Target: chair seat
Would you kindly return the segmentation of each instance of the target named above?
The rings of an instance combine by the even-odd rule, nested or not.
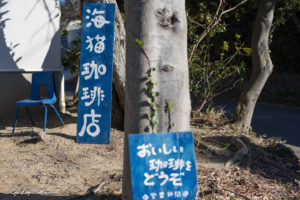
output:
[[[39,100],[33,99],[27,99],[16,102],[16,105],[19,106],[36,106],[44,104],[54,104],[55,102],[55,100],[53,99],[47,98],[43,98],[41,99],[37,99]]]
[[[29,116],[32,123],[33,124],[34,124],[29,111],[27,107],[32,106],[37,106],[41,105],[43,106],[45,110],[44,117],[44,123],[43,132],[45,133],[46,128],[47,116],[47,104],[52,107],[59,118],[62,124],[64,124],[64,123],[58,112],[53,104],[55,103],[57,99],[56,96],[56,92],[54,74],[51,72],[37,72],[32,74],[32,78],[31,91],[30,98],[19,101],[16,102],[16,106],[17,106],[14,123],[12,133],[14,133],[17,122],[18,115],[19,111],[19,107],[20,107],[24,106]],[[41,97],[40,92],[41,85],[42,86],[49,88],[48,89],[47,97]]]

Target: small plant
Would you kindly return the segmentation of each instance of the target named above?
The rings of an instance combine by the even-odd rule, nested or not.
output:
[[[235,147],[235,145],[231,143],[223,143],[222,146],[223,148],[229,150],[233,150]]]
[[[140,47],[142,51],[145,56],[148,63],[149,68],[148,72],[146,76],[147,81],[145,89],[148,95],[147,103],[148,103],[150,107],[150,111],[147,115],[148,121],[149,119],[149,124],[147,127],[151,133],[155,132],[156,124],[157,126],[158,122],[155,117],[156,115],[156,113],[159,109],[159,105],[157,99],[158,95],[159,97],[159,92],[155,91],[155,87],[157,84],[157,83],[153,78],[153,73],[156,69],[151,67],[150,61],[143,47],[144,46],[144,42],[137,38],[136,37],[135,43]]]
[[[277,183],[277,184],[285,188],[286,189],[293,187],[293,183],[291,182],[286,182],[286,183],[279,180],[275,182]]]
[[[223,125],[228,121],[225,116],[225,111],[222,109],[208,108],[204,111],[206,112],[201,112],[198,110],[194,111],[193,114],[193,119],[192,119],[194,123],[211,125],[212,126],[218,126]]]
[[[281,144],[277,144],[275,148],[275,151],[276,155],[281,156],[279,157],[292,158],[294,157],[294,153],[293,150]]]
[[[234,121],[237,121],[241,119],[245,114],[246,113],[245,108],[245,104],[238,103],[237,107],[236,108],[236,113]]]
[[[272,137],[267,140],[268,142],[269,147],[274,148],[277,146],[278,142],[278,138],[274,137]]]
[[[72,46],[71,49],[65,49],[64,48],[65,52],[62,59],[63,65],[70,65],[71,67],[71,74],[74,75],[79,73],[80,63],[80,47],[81,39],[80,37],[78,38],[72,42]]]
[[[238,125],[234,124],[233,127],[232,131],[233,129],[233,134],[236,135],[238,135],[240,133],[241,129]]]
[[[80,52],[81,37],[78,37],[77,39],[72,42],[72,45],[70,49],[65,49],[67,48],[62,47],[65,52],[62,57],[62,62],[65,67],[68,66],[72,67],[71,68],[70,70],[72,75],[77,75],[77,79],[76,86],[73,98],[73,103],[71,104],[76,104],[78,101],[79,83],[79,79],[80,61],[80,56],[81,50]],[[61,31],[63,36],[67,36],[68,34],[68,29],[65,27],[63,27]]]
[[[68,49],[62,46],[62,49],[65,51],[62,57],[62,62],[64,66],[70,66],[71,68],[71,72],[74,76],[77,72],[78,73],[80,66],[80,50],[81,38],[79,34],[77,38],[71,43],[71,47],[72,48]],[[61,30],[62,36],[67,36],[69,31],[68,27],[64,26],[63,26]]]
[[[172,123],[171,118],[171,114],[172,104],[171,104],[166,100],[165,112],[168,113],[168,132],[174,127],[174,123]]]
[[[257,137],[257,133],[252,130],[250,130],[250,135],[254,137]]]
[[[237,199],[233,196],[230,196],[230,200],[235,200]]]
[[[148,103],[150,107],[150,111],[147,115],[147,119],[149,120],[149,123],[147,127],[149,131],[149,132],[154,133],[156,130],[156,124],[157,126],[158,122],[156,119],[157,112],[160,108],[160,106],[158,102],[159,93],[156,89],[155,87],[157,86],[157,81],[153,79],[153,74],[156,70],[155,68],[151,66],[150,60],[144,49],[144,42],[136,37],[135,41],[142,51],[142,52],[146,58],[148,65],[149,68],[146,75],[146,83],[145,90],[147,93],[148,98],[147,99],[147,103]],[[172,104],[168,102],[167,98],[165,101],[165,106],[164,110],[168,115],[168,131],[169,131],[174,127],[174,123],[172,123],[171,116],[171,114]]]

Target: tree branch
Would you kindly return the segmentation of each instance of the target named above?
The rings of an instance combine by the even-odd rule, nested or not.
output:
[[[249,0],[245,0],[241,1],[241,2],[237,4],[233,7],[222,12],[221,15],[221,16],[236,9],[237,8],[248,1]]]
[[[198,47],[201,42],[211,30],[215,26],[221,21],[221,17],[225,14],[230,12],[236,9],[240,6],[248,1],[249,0],[244,0],[237,4],[231,8],[226,10],[223,10],[222,6],[223,2],[222,0],[219,0],[219,4],[217,10],[213,19],[206,28],[200,36],[200,37],[195,45],[193,45],[188,61],[191,62],[192,60],[193,54],[194,56],[195,51]],[[219,13],[221,9],[222,7],[222,11],[223,12]]]

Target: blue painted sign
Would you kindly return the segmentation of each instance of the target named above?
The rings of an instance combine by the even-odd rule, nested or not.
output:
[[[113,4],[86,3],[83,7],[82,32],[81,39],[80,77],[80,82],[78,102],[77,140],[77,143],[102,144],[108,144],[110,135],[111,102],[112,82],[114,28],[115,5]]]
[[[193,137],[192,132],[174,132],[170,133],[144,134],[130,134],[129,139],[130,161],[132,186],[133,200],[193,200],[196,194],[198,185],[197,183],[195,159]]]

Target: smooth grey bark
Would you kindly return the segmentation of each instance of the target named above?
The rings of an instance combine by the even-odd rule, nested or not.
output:
[[[241,94],[235,116],[235,120],[237,121],[239,125],[247,130],[249,130],[251,123],[254,110],[257,100],[265,84],[273,69],[273,65],[270,57],[269,42],[269,35],[273,20],[274,16],[274,11],[277,1],[278,0],[261,0],[259,9],[256,20],[251,44],[252,50],[252,69],[250,79],[245,88]]]
[[[147,128],[149,121],[146,114],[150,112],[150,107],[147,101],[149,97],[145,89],[147,85],[147,81],[146,77],[149,72],[149,63],[152,68],[156,68],[151,77],[158,83],[153,90],[160,92],[157,98],[159,109],[156,113],[156,118],[158,121],[156,132],[177,131],[186,131],[190,130],[190,115],[191,107],[189,89],[189,84],[187,54],[187,25],[185,11],[185,1],[175,1],[167,0],[163,1],[157,0],[146,1],[136,0],[125,0],[126,24],[126,85],[125,108],[125,130],[124,153],[123,180],[123,189],[122,200],[128,200],[132,199],[128,143],[128,134],[149,132]],[[165,112],[166,102],[173,105],[170,113]],[[144,42],[143,47],[139,46],[136,42],[136,38]],[[171,128],[169,124],[175,124]]]
[[[125,68],[125,54],[126,50],[125,43],[125,28],[123,20],[119,9],[117,5],[116,0],[106,0],[107,2],[116,3],[115,24],[114,46],[114,50],[113,65],[114,65],[113,72],[113,83],[117,92],[118,100],[119,100],[119,104],[124,111],[125,107],[125,73],[126,75]]]

